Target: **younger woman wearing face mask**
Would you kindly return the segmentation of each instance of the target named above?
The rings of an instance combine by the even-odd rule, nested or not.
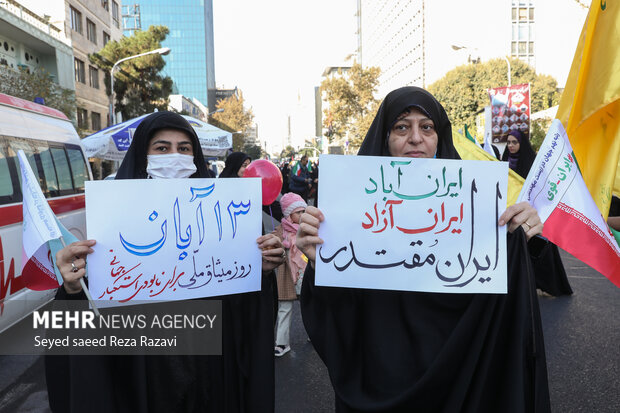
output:
[[[46,373],[50,406],[55,411],[128,412],[268,412],[274,409],[273,320],[271,287],[264,281],[273,278],[273,269],[281,263],[284,252],[280,240],[271,233],[256,239],[263,256],[263,285],[262,291],[214,298],[222,301],[222,356],[55,356],[46,358]],[[143,120],[135,132],[132,143],[116,175],[117,179],[208,178],[205,163],[195,131],[183,117],[175,113],[163,111],[154,113]],[[57,290],[56,299],[84,300],[85,296],[78,280],[85,275],[86,256],[93,251],[94,240],[74,242],[57,253],[57,264],[65,283]],[[242,302],[242,308],[238,308],[237,302]]]

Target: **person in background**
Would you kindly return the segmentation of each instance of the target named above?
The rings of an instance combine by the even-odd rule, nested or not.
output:
[[[532,148],[529,139],[524,138],[523,134],[517,130],[512,130],[507,137],[507,143],[501,158],[502,161],[508,161],[510,169],[514,170],[518,174],[525,179],[536,157],[536,154]]]
[[[310,173],[307,166],[308,164],[308,157],[304,155],[291,172],[289,184],[289,190],[299,195],[307,202],[308,196],[309,191],[311,187],[311,181]]]
[[[573,293],[557,246],[547,241],[547,245],[537,254],[532,256],[537,288],[545,293],[553,296],[570,295]],[[507,145],[502,156],[502,161],[509,161],[509,167],[523,178],[526,179],[529,172],[536,157],[536,155],[530,144],[529,140],[518,130],[514,130],[509,133],[507,140]]]
[[[46,358],[46,375],[50,406],[53,412],[224,412],[229,413],[252,412],[273,412],[275,403],[275,377],[274,373],[272,292],[270,281],[274,276],[273,270],[285,260],[281,241],[271,233],[257,238],[257,244],[262,253],[261,291],[208,298],[222,301],[222,356],[145,356],[51,356]],[[195,131],[184,117],[173,112],[159,111],[145,118],[136,129],[132,142],[114,179],[207,178],[206,166]],[[85,274],[86,259],[97,241],[87,240],[73,243],[57,252],[57,265],[65,282],[57,290],[56,299],[71,300],[87,300],[79,281]]]
[[[335,393],[335,412],[460,412],[549,413],[550,406],[542,325],[533,278],[527,242],[542,232],[543,226],[534,208],[525,202],[510,206],[499,218],[498,225],[507,225],[508,294],[449,294],[324,287],[315,285],[314,268],[318,245],[324,242],[318,235],[321,222],[327,219],[319,209],[309,205],[302,217],[296,245],[310,260],[304,275],[300,305],[305,328],[317,352],[327,367]],[[461,159],[452,142],[451,124],[443,107],[429,92],[416,87],[403,87],[389,93],[384,99],[357,155],[452,159]],[[428,276],[435,276],[435,271],[430,269]],[[377,276],[389,276],[378,271]],[[411,210],[412,215],[423,211]]]
[[[281,194],[285,194],[285,193],[289,192],[290,167],[290,163],[286,162],[280,167],[280,171],[282,175],[283,179],[283,183],[281,191]]]
[[[242,152],[232,152],[226,159],[224,168],[220,174],[220,178],[242,177],[246,167],[250,164],[252,160],[246,153]]]
[[[280,200],[284,217],[280,225],[275,229],[274,234],[281,239],[286,252],[286,261],[277,268],[277,278],[279,305],[276,326],[275,356],[280,357],[290,351],[290,331],[293,303],[297,298],[297,291],[296,287],[301,278],[306,267],[306,261],[295,244],[297,231],[299,227],[299,220],[307,205],[305,201],[297,194],[291,192],[282,196]]]

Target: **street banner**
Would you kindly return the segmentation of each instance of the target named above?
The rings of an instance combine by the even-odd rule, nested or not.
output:
[[[521,84],[504,87],[493,88],[487,89],[491,103],[492,117],[492,143],[506,143],[508,134],[513,130],[519,130],[527,140],[530,135],[530,88],[529,84]]]
[[[262,256],[255,240],[261,236],[262,208],[261,182],[259,178],[237,179],[169,179],[94,181],[86,181],[86,210],[88,238],[96,240],[95,251],[88,258],[89,286],[93,297],[100,307],[131,304],[139,300],[163,301],[187,299],[257,291],[261,288]]]
[[[325,216],[318,233],[324,241],[316,250],[316,285],[374,289],[452,293],[507,293],[506,239],[506,227],[498,225],[499,216],[505,211],[508,169],[507,162],[498,162],[359,156],[320,155],[319,207]]]
[[[453,142],[462,160],[499,161],[496,157],[487,153],[484,149],[470,141],[457,132],[453,130]],[[511,169],[508,169],[508,182],[507,205],[509,206],[516,203],[524,182],[523,178]]]
[[[55,273],[48,242],[61,237],[61,232],[54,215],[42,192],[37,179],[23,150],[17,152],[21,173],[21,184],[23,200],[22,267],[22,278],[27,288],[39,291],[57,288],[62,282],[62,278],[58,278]]]
[[[620,174],[617,173],[620,159],[620,81],[620,48],[608,46],[620,44],[620,2],[604,1],[593,1],[583,27],[566,84],[558,107],[557,117],[565,127],[586,185],[600,212],[607,219],[615,180],[620,194]]]
[[[620,248],[588,191],[580,172],[568,137],[560,121],[556,119],[551,126],[532,166],[519,197],[519,201],[527,201],[536,208],[541,219],[544,223],[543,236],[610,279],[616,286],[620,287]]]

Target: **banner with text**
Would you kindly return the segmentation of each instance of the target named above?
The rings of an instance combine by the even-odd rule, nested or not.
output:
[[[530,84],[521,84],[504,87],[493,88],[487,89],[491,103],[492,117],[491,125],[493,143],[506,142],[508,134],[513,130],[518,130],[523,134],[524,138],[529,139],[530,133]]]
[[[361,288],[452,293],[507,293],[506,226],[498,226],[498,219],[506,208],[508,167],[506,162],[468,161],[357,156],[320,155],[319,207],[325,215],[318,234],[325,242],[317,247],[316,260],[316,285]]]
[[[177,300],[239,293],[261,290],[261,253],[255,241],[261,234],[261,193],[260,178],[228,179],[170,179],[91,181],[86,183],[86,210],[88,239],[96,239],[95,252],[88,257],[89,286],[93,297],[101,306],[129,304],[137,300]]]

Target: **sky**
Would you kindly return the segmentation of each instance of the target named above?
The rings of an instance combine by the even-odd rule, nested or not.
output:
[[[314,136],[314,115],[312,98],[315,86],[319,86],[323,70],[327,67],[343,64],[346,56],[354,52],[357,47],[356,29],[356,0],[322,0],[302,1],[280,0],[213,0],[215,64],[216,84],[218,88],[238,88],[242,90],[247,107],[253,110],[261,144],[266,140],[269,151],[280,149],[282,141],[287,135],[287,116],[296,110],[298,96],[305,100],[308,111],[307,127],[309,136]]]

